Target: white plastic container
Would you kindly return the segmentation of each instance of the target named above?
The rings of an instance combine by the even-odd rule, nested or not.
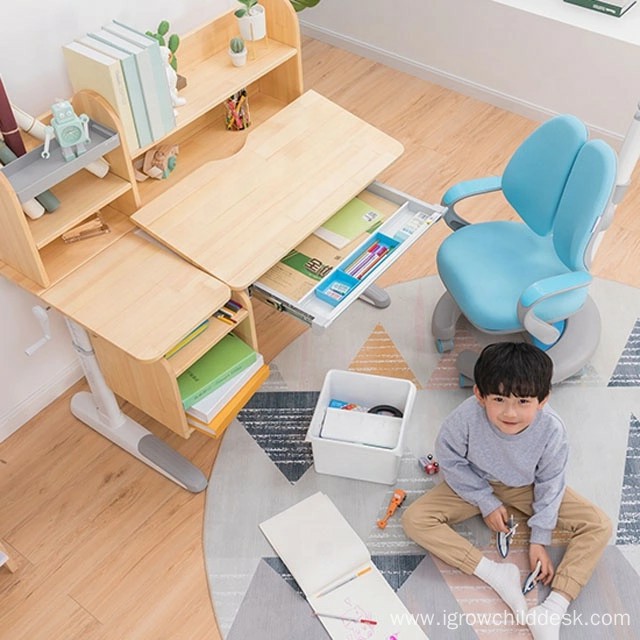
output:
[[[392,485],[396,482],[403,449],[404,432],[414,404],[416,391],[415,385],[409,380],[331,369],[327,374],[305,440],[311,442],[315,472]],[[331,399],[344,401],[368,408],[381,405],[388,405],[399,409],[403,414],[401,418],[378,414],[363,413],[359,411],[329,408]]]

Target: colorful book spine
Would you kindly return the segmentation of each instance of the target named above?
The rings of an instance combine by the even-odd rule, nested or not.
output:
[[[182,340],[166,353],[164,357],[169,358],[174,355],[207,329],[209,323],[208,319],[199,325]]]

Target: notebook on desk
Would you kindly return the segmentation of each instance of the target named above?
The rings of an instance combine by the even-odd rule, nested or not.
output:
[[[259,525],[262,531],[298,583],[312,608],[333,640],[348,640],[360,631],[370,640],[386,640],[399,633],[402,640],[426,640],[427,636],[414,622],[409,612],[374,564],[366,546],[325,493],[318,492]],[[337,617],[324,617],[322,613]]]

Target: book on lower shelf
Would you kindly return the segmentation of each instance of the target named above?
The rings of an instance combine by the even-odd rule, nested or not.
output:
[[[216,344],[205,354],[176,378],[184,409],[188,410],[199,400],[203,398],[254,363],[257,358],[257,353],[247,344],[235,334],[229,333]]]
[[[249,381],[254,374],[264,365],[264,360],[261,354],[257,354],[255,362],[239,373],[234,376],[221,386],[214,390],[191,406],[187,411],[187,421],[194,426],[208,426],[216,417],[220,411],[233,397],[240,388]]]
[[[563,0],[565,2],[586,8],[617,17],[621,17],[623,15],[632,7],[636,4],[636,0],[608,0],[604,1],[596,0]]]

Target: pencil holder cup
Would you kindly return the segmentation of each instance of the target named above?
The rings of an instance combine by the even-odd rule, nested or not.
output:
[[[244,130],[250,126],[250,116],[248,99],[246,90],[244,89],[229,97],[225,102],[225,121],[227,130]]]

